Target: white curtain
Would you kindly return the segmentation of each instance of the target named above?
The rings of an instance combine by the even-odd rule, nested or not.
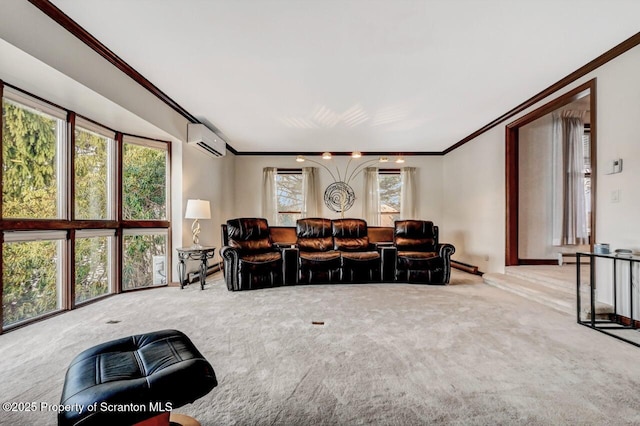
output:
[[[302,167],[303,183],[303,196],[302,217],[318,217],[320,214],[320,196],[318,180],[318,173],[316,167]]]
[[[554,245],[576,245],[588,243],[587,218],[587,209],[585,197],[584,164],[584,147],[583,143],[584,127],[584,112],[564,111],[560,114],[554,114],[553,120],[554,168],[553,184],[556,191],[554,195],[553,238]]]
[[[369,226],[379,226],[380,224],[379,188],[378,173],[378,168],[372,167],[364,168],[364,189],[363,212],[363,216]]]
[[[273,167],[266,167],[263,169],[262,212],[262,216],[272,225],[278,225],[277,204],[277,168]]]
[[[400,219],[417,219],[417,210],[416,206],[417,196],[416,167],[403,167],[401,170]]]

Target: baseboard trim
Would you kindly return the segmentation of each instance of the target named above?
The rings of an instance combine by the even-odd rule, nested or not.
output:
[[[521,265],[558,265],[558,260],[556,259],[518,259],[518,264]]]

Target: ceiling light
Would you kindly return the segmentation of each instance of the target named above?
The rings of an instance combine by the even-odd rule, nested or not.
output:
[[[322,155],[322,159],[323,159],[327,160],[332,158],[332,156],[330,152],[324,152]]]
[[[395,163],[401,164],[399,163],[404,163],[405,161],[403,157],[398,157],[395,161]]]
[[[296,158],[296,162],[304,162],[305,160],[304,156],[300,155],[299,154]]]
[[[385,163],[389,161],[388,157],[380,157],[379,160],[379,162],[384,163]]]
[[[350,156],[353,158],[360,158],[362,155],[360,151],[353,151],[352,155]]]

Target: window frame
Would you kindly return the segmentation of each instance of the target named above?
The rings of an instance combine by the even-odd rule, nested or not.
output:
[[[63,142],[57,141],[57,184],[60,192],[58,206],[62,213],[55,219],[38,219],[4,218],[2,214],[2,197],[0,197],[0,244],[4,243],[8,234],[10,241],[13,232],[61,232],[65,234],[64,249],[61,256],[63,279],[60,294],[59,308],[54,312],[24,320],[19,323],[6,326],[0,322],[0,334],[69,310],[92,303],[122,292],[123,246],[123,235],[125,230],[143,230],[151,228],[162,229],[166,234],[166,270],[170,273],[172,244],[171,233],[171,142],[119,132],[87,117],[82,116],[12,85],[0,80],[0,99],[8,99],[12,102],[22,105],[21,99],[25,99],[24,106],[48,113],[53,110],[57,117],[64,117],[65,126],[61,126],[66,136]],[[165,202],[165,218],[161,220],[122,220],[123,166],[123,143],[124,138],[139,145],[151,146],[166,151]],[[107,208],[110,216],[106,219],[75,219],[75,139],[76,121],[79,128],[100,134],[105,133],[114,135],[108,155],[108,181]],[[114,233],[113,247],[110,251],[111,275],[110,292],[78,303],[75,302],[76,275],[75,266],[75,254],[76,240],[92,233],[97,235],[105,233]],[[2,300],[4,285],[2,278],[4,259],[3,250],[0,250],[0,301]],[[138,288],[132,291],[159,287],[151,286]],[[0,321],[3,317],[3,308],[0,302]],[[0,141],[3,137],[3,126],[0,126]],[[0,173],[0,188],[5,175]],[[0,149],[0,165],[2,162],[2,153]]]

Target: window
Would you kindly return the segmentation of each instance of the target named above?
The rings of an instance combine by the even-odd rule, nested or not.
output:
[[[5,232],[2,248],[3,262],[3,291],[2,298],[3,326],[17,325],[22,322],[62,309],[62,280],[63,273],[62,260],[64,249],[65,232],[51,231],[53,232]]]
[[[62,179],[64,175],[61,162],[64,157],[63,152],[66,139],[66,120],[64,111],[53,108],[32,99],[15,94],[10,98],[3,98],[2,105],[3,114],[2,153],[3,203],[2,212],[3,218],[44,219],[64,218],[63,183]]]
[[[587,217],[586,218],[587,234],[591,236],[591,141],[590,126],[586,124],[583,136],[584,165],[584,186],[586,210]]]
[[[84,220],[92,219],[99,220],[113,219],[112,203],[113,197],[112,193],[114,180],[112,163],[115,134],[97,126],[85,120],[78,119],[76,123],[75,134],[74,160],[75,176],[75,219]]]
[[[157,142],[127,136],[124,141],[123,168],[123,220],[165,220],[167,216],[168,182],[168,166],[167,143]]]
[[[3,238],[2,245],[1,304],[2,332],[50,314],[72,309],[81,304],[121,291],[167,284],[167,266],[169,214],[170,143],[131,136],[125,136],[85,118],[64,110],[0,81],[0,94],[2,98],[2,206],[0,228]],[[121,178],[117,164],[122,164]],[[122,203],[116,196],[119,192],[122,196]]]
[[[297,220],[302,217],[304,199],[303,192],[303,175],[301,169],[279,169],[276,178],[277,204],[277,224],[280,226],[295,226]]]
[[[167,284],[166,251],[167,253],[167,231],[163,229],[146,229],[144,230],[126,230],[124,237],[123,276],[123,290],[129,290]]]
[[[76,233],[75,248],[75,303],[78,304],[112,292],[113,285],[112,276],[113,278],[114,241],[115,232],[111,230],[93,230],[91,231],[79,231]]]
[[[400,219],[401,182],[401,177],[400,170],[392,169],[379,169],[378,173],[380,213],[380,226],[394,226],[394,221]]]
[[[123,260],[122,287],[124,291],[167,284],[168,223],[167,218],[169,191],[169,155],[167,143],[126,136],[123,143],[123,220],[130,228],[125,230],[123,238]]]

